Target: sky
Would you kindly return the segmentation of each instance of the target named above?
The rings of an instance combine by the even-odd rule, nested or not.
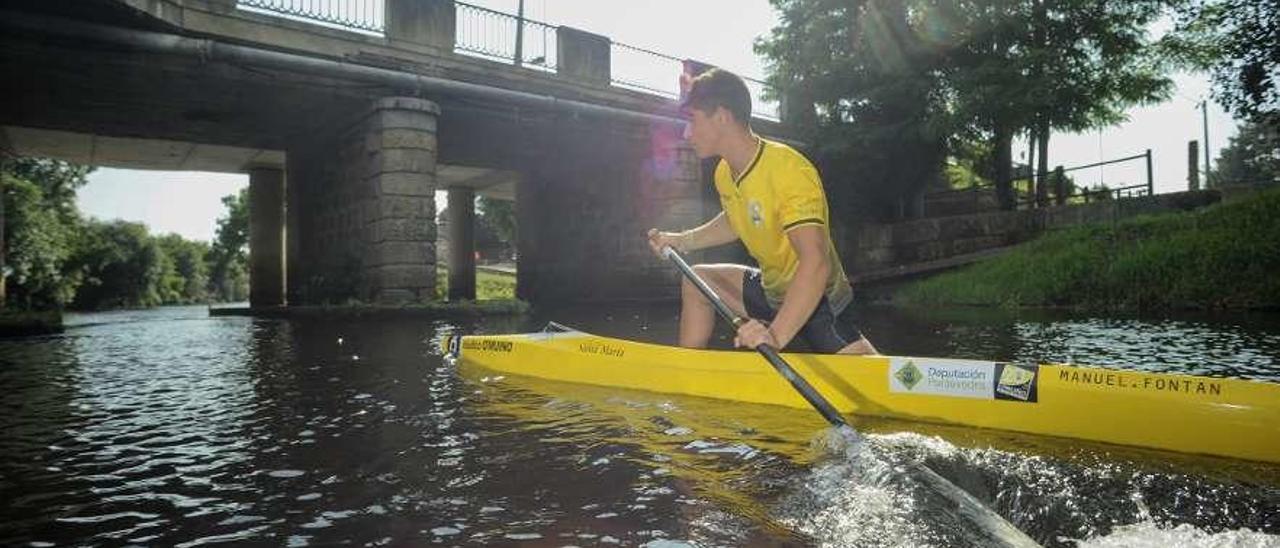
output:
[[[683,58],[694,58],[758,79],[765,74],[764,61],[756,56],[751,45],[757,37],[767,34],[777,19],[767,0],[651,0],[644,2],[616,0],[525,0],[526,17],[552,24],[569,26],[610,37],[614,41]],[[77,199],[81,210],[92,217],[144,222],[155,234],[176,233],[190,239],[210,241],[223,208],[220,199],[248,185],[248,175],[127,170],[102,168],[92,173]],[[1198,102],[1209,94],[1208,78],[1204,75],[1174,74],[1177,90],[1173,98],[1163,104],[1131,109],[1128,122],[1112,128],[1075,135],[1055,133],[1050,140],[1050,164],[1068,167],[1135,155],[1151,148],[1156,193],[1172,192],[1186,189],[1188,140],[1202,140],[1203,127]],[[1144,162],[1136,161],[1073,173],[1077,182],[1090,185],[1102,182],[1112,187],[1146,182]],[[1211,100],[1208,108],[1210,153],[1213,159],[1235,131],[1236,122]],[[515,14],[519,0],[471,0],[467,3]],[[1015,143],[1014,159],[1025,161],[1026,143]],[[443,207],[443,193],[437,196],[438,207]],[[626,70],[615,60],[614,71]]]

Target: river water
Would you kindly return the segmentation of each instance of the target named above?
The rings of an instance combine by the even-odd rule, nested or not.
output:
[[[320,545],[737,546],[755,545],[952,546],[973,541],[944,507],[898,472],[920,459],[1046,545],[1131,546],[1280,546],[1280,467],[968,429],[861,420],[854,423],[872,440],[861,463],[845,460],[816,413],[501,377],[442,359],[433,342],[440,334],[533,331],[551,319],[605,335],[662,342],[674,340],[674,308],[540,310],[526,317],[467,320],[275,320],[209,316],[200,306],[70,316],[63,335],[0,341],[0,545],[115,545],[194,546],[210,544]],[[913,311],[867,308],[860,323],[883,353],[1090,364],[1280,382],[1280,316],[1243,314],[1160,317],[1096,317],[969,310]]]

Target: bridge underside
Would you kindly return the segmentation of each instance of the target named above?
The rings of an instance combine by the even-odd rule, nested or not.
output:
[[[674,276],[650,257],[641,237],[648,226],[681,227],[702,221],[704,200],[695,159],[679,145],[677,128],[518,107],[478,97],[424,94],[343,78],[145,51],[64,38],[0,32],[0,93],[1,144],[12,153],[44,155],[108,166],[246,172],[250,174],[252,279],[254,305],[307,304],[347,301],[410,303],[436,299],[435,191],[452,189],[516,200],[519,227],[519,296],[537,302],[604,299],[643,299],[673,294]],[[465,260],[452,267],[474,270]]]

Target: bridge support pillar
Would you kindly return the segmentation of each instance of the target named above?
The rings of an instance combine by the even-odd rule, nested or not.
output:
[[[448,296],[449,300],[476,299],[476,272],[474,230],[474,190],[466,187],[454,187],[448,189],[448,229],[449,257]]]
[[[368,197],[365,220],[362,282],[364,297],[380,304],[401,304],[436,300],[435,204],[438,106],[431,101],[408,97],[389,97],[378,100],[365,124],[363,167],[364,180],[359,182],[363,194]]]
[[[285,304],[284,231],[285,225],[285,182],[283,169],[271,167],[256,167],[249,170],[249,189],[250,305],[255,307],[268,306],[279,306]]]

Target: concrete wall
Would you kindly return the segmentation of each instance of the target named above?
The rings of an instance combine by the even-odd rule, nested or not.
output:
[[[868,224],[856,225],[845,231],[846,237],[838,243],[849,274],[864,273],[908,264],[937,260],[1020,243],[1032,239],[1046,231],[1083,224],[1110,222],[1138,215],[1189,210],[1220,201],[1221,195],[1214,191],[1194,191],[1118,200],[1110,200],[1081,205],[1057,206],[1028,210],[994,212],[933,218],[890,224]]]

